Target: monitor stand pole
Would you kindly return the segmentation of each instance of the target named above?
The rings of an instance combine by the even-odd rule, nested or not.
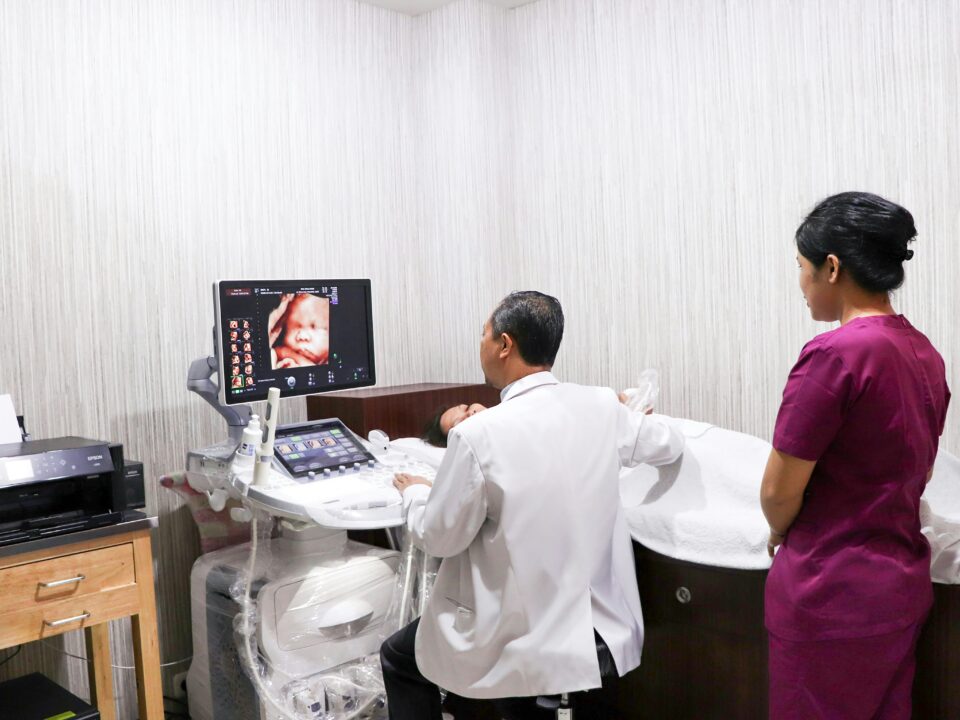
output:
[[[201,397],[221,415],[227,422],[229,435],[229,439],[236,444],[240,442],[243,430],[248,424],[252,409],[246,404],[227,406],[220,401],[218,383],[211,378],[218,373],[217,361],[213,355],[195,360],[191,363],[188,371],[187,388]]]

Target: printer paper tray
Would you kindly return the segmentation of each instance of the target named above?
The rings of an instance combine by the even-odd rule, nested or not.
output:
[[[0,546],[5,546],[37,539],[65,534],[115,524],[123,520],[122,512],[111,512],[67,521],[44,527],[37,527],[34,522],[29,523],[25,522],[22,527],[4,531],[0,531]]]

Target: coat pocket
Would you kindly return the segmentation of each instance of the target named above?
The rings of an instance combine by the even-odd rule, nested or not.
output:
[[[445,600],[453,606],[454,610],[454,620],[453,627],[455,631],[463,633],[473,629],[475,614],[474,609],[456,599],[445,595]]]

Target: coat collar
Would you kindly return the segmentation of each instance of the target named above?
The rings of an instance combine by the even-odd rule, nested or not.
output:
[[[501,392],[501,402],[504,402],[539,386],[559,384],[559,382],[550,371],[541,371],[524,377],[506,386]]]

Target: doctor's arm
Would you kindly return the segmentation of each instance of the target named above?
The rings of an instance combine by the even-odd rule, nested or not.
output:
[[[455,431],[450,432],[447,450],[432,487],[422,484],[409,485],[402,491],[407,528],[414,543],[429,555],[440,558],[454,556],[464,551],[471,544],[486,519],[487,507],[484,478],[472,447]]]
[[[684,437],[674,426],[670,418],[662,415],[633,412],[624,406],[618,405],[618,415],[617,444],[622,467],[633,467],[642,463],[658,466],[672,463],[680,457],[684,448]]]
[[[768,543],[768,552],[773,557],[773,549],[782,542],[801,509],[803,502],[803,496],[815,466],[815,461],[804,460],[774,449],[770,454],[761,485],[761,507],[770,528],[770,539]]]

